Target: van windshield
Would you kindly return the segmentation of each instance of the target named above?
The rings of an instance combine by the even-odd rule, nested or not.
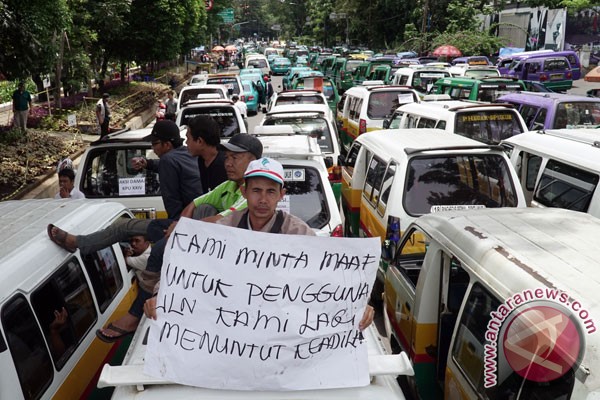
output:
[[[387,116],[392,115],[396,108],[400,105],[419,101],[412,92],[402,91],[393,91],[387,90],[378,92],[372,93],[369,99],[367,111],[367,116],[371,119],[383,119]]]
[[[202,115],[206,115],[211,117],[218,123],[221,128],[221,137],[230,137],[241,132],[240,127],[235,109],[233,105],[223,106],[214,106],[199,107],[186,107],[181,110],[181,115],[180,126],[188,125],[188,121],[197,116]]]
[[[523,132],[523,128],[519,122],[517,111],[508,109],[506,110],[487,110],[463,112],[457,113],[455,121],[455,133],[487,144],[497,144],[501,141]]]
[[[600,102],[587,102],[567,102],[559,103],[556,113],[552,128],[556,129],[569,128],[595,128],[600,127]]]
[[[493,83],[487,82],[489,83],[481,83],[478,88],[477,99],[475,99],[479,101],[492,102],[496,101],[499,97],[503,95],[525,90],[524,86],[520,82],[516,82],[508,83],[510,82]]]
[[[412,216],[418,216],[435,211],[436,207],[461,206],[494,208],[499,207],[516,207],[518,200],[506,160],[498,154],[456,154],[444,156],[438,155],[416,157],[409,161],[405,190],[404,209]]]
[[[271,117],[264,121],[264,125],[270,126],[277,125],[289,125],[293,127],[295,134],[300,135],[310,135],[317,138],[317,140],[322,152],[327,153],[332,153],[333,151],[332,134],[325,119],[316,117],[291,117],[287,118],[277,117]]]
[[[412,87],[419,90],[424,92],[428,92],[432,88],[434,83],[439,79],[445,78],[450,76],[449,72],[445,71],[418,71],[414,73],[412,83]]]
[[[221,84],[225,86],[228,90],[233,90],[233,94],[238,94],[239,96],[241,89],[237,78],[235,77],[220,77],[216,78],[210,78],[207,80],[207,84]]]

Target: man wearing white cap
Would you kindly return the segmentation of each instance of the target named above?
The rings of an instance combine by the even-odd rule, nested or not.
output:
[[[303,221],[299,218],[280,210],[276,209],[278,202],[285,196],[284,181],[284,173],[282,165],[278,161],[268,158],[260,158],[249,163],[244,175],[245,185],[240,188],[247,201],[247,209],[233,211],[228,215],[217,221],[218,224],[256,231],[275,233],[307,235],[315,236],[314,231]],[[374,315],[374,309],[368,305],[358,327],[362,330],[372,323]],[[156,319],[156,296],[145,302],[144,311],[148,317]]]
[[[276,233],[310,235],[315,236],[314,231],[303,221],[299,218],[276,209],[277,204],[285,194],[284,182],[283,177],[284,173],[282,165],[278,161],[268,158],[261,158],[249,163],[244,175],[245,185],[241,187],[242,193],[247,202],[247,210],[237,210],[217,222],[222,224],[251,230]]]

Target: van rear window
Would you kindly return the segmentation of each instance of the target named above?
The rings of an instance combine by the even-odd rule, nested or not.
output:
[[[416,157],[410,160],[408,167],[405,188],[404,207],[408,214],[416,216],[430,213],[433,206],[450,206],[457,205],[482,206],[487,208],[506,207],[516,207],[518,200],[514,184],[511,178],[509,166],[502,156],[494,154],[479,154],[475,155],[457,154],[445,156],[430,156]]]
[[[518,116],[516,110],[508,110],[504,111],[494,110],[489,110],[485,111],[473,111],[457,113],[455,118],[455,133],[487,144],[497,144],[501,141],[523,132],[523,128],[519,122]]]
[[[221,137],[226,137],[228,138],[240,132],[240,128],[236,114],[232,105],[230,106],[220,107],[216,106],[198,107],[188,107],[181,110],[182,115],[181,117],[180,126],[187,125],[189,120],[200,115],[207,115],[213,118],[221,127]]]
[[[558,104],[552,128],[556,129],[569,128],[587,128],[600,127],[600,102],[564,102]]]
[[[328,182],[322,182],[321,177],[317,169],[303,165],[284,164],[284,174],[286,194],[282,200],[278,205],[278,209],[282,209],[296,216],[302,220],[312,228],[318,229],[322,228],[328,224],[330,220],[330,212],[327,205],[328,204],[324,190],[325,185],[329,185]]]
[[[554,160],[549,160],[543,172],[539,183],[534,195],[534,200],[547,207],[553,207],[564,208],[576,211],[587,212],[592,196],[598,185],[599,175],[585,171],[569,165],[564,164]]]
[[[234,94],[240,94],[240,90],[239,83],[236,77],[219,77],[217,78],[211,78],[207,79],[207,84],[220,84],[224,85],[228,89],[232,89]]]
[[[303,135],[316,137],[322,152],[327,153],[333,152],[332,136],[336,133],[332,133],[329,129],[327,122],[324,118],[312,117],[299,117],[289,118],[273,116],[275,117],[269,117],[263,124],[268,126],[277,125],[290,125],[294,129],[294,133],[298,135]]]
[[[138,147],[131,146],[122,148],[112,147],[100,148],[90,151],[86,164],[83,169],[83,174],[79,189],[85,194],[86,198],[110,198],[152,196],[160,196],[160,186],[157,171],[152,171],[147,169],[142,172],[133,169],[132,158],[143,157],[147,159],[157,159],[156,154],[150,149],[149,144]]]
[[[375,92],[370,95],[367,111],[367,114],[370,119],[383,119],[387,116],[392,115],[395,110],[399,105],[419,101],[413,93],[404,91],[391,91],[387,90],[385,91]]]

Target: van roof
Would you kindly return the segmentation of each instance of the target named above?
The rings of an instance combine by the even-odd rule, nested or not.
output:
[[[589,170],[600,172],[600,133],[598,129],[561,129],[559,130],[531,131],[516,135],[503,141],[504,143],[512,144],[524,149],[537,153],[545,154],[571,164],[575,164]]]
[[[594,98],[585,96],[559,93],[547,92],[542,93],[540,92],[518,92],[514,93],[509,93],[498,97],[497,101],[513,101],[517,102],[522,101],[538,105],[545,105],[566,102],[593,102],[597,103],[600,102],[600,98]]]
[[[27,292],[32,290],[43,277],[56,266],[64,260],[68,253],[50,241],[47,234],[47,225],[51,223],[65,230],[78,234],[84,234],[93,232],[106,225],[113,219],[128,210],[124,206],[116,202],[84,199],[78,200],[69,200],[35,199],[37,200],[21,200],[0,202],[0,223],[3,228],[0,232],[0,261],[3,277],[0,281],[0,304],[8,296],[13,293],[17,287]]]
[[[524,290],[546,287],[562,290],[573,300],[581,301],[583,309],[587,310],[590,316],[600,316],[600,302],[597,294],[600,290],[600,260],[597,255],[598,239],[600,235],[600,220],[583,213],[557,208],[499,208],[497,209],[473,210],[467,212],[444,212],[428,214],[421,217],[418,222],[432,237],[441,242],[478,274],[497,294],[506,299]],[[597,365],[600,351],[599,335],[586,335],[586,348],[579,372],[590,375],[579,379],[590,391],[597,390],[600,385]],[[600,320],[596,320],[594,324],[600,324]]]
[[[412,154],[423,151],[432,150],[442,150],[446,148],[467,147],[471,147],[481,149],[495,149],[495,147],[484,145],[480,142],[474,140],[460,135],[452,134],[440,129],[420,128],[416,129],[392,129],[368,132],[359,136],[356,140],[372,149],[375,154],[384,155],[388,155],[387,158],[395,158],[406,157],[407,150]]]
[[[397,112],[405,112],[416,113],[422,115],[428,115],[432,112],[438,113],[443,112],[450,112],[476,110],[486,110],[513,109],[513,107],[509,105],[503,104],[487,103],[471,101],[453,100],[440,100],[436,101],[405,104],[397,108]]]

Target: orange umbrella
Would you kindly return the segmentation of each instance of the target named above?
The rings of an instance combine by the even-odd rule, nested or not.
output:
[[[433,51],[433,55],[438,57],[442,56],[451,57],[458,57],[462,55],[462,54],[459,49],[453,46],[449,45],[443,45],[438,47]]]
[[[584,80],[590,82],[600,82],[600,66],[593,69],[585,75]]]
[[[213,47],[212,51],[223,51],[225,50],[222,46],[218,45],[214,47]]]
[[[232,45],[229,45],[225,47],[225,50],[230,51],[235,51],[237,50],[236,46]]]

